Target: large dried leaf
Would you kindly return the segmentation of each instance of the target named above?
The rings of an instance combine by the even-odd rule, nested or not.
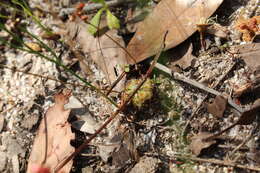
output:
[[[169,32],[165,41],[166,46],[166,50],[171,48],[177,45],[182,42],[186,39],[192,34],[196,31],[196,24],[200,23],[200,21],[209,17],[216,10],[223,0],[166,0],[162,0],[155,8],[151,14],[139,25],[136,33],[128,45],[127,49],[137,62],[139,62],[150,56],[156,54],[159,50],[163,36],[168,29]],[[135,63],[130,57],[126,57],[129,63]]]
[[[110,30],[105,33],[111,37],[111,39],[104,34],[99,37],[95,37],[87,31],[87,24],[81,21],[77,21],[73,22],[69,22],[67,25],[68,32],[68,36],[72,39],[76,39],[76,42],[80,44],[83,52],[84,52],[87,58],[88,54],[93,60],[105,74],[107,78],[109,83],[112,84],[118,77],[123,71],[123,67],[127,64],[125,51],[115,43],[115,41],[123,47],[125,47],[124,41],[123,41],[122,37],[118,35],[116,30]],[[119,83],[115,89],[119,91],[123,90],[124,79]]]
[[[41,122],[40,126],[38,130],[37,135],[35,138],[32,150],[28,163],[28,167],[27,172],[32,173],[35,168],[35,165],[39,166],[40,165],[49,168],[52,173],[54,169],[63,158],[75,150],[70,144],[70,141],[76,137],[71,131],[71,126],[67,121],[68,115],[69,117],[70,110],[64,110],[64,106],[68,101],[71,92],[67,90],[66,92],[55,95],[55,105],[49,108],[45,116]],[[64,173],[69,173],[73,162],[71,161],[63,167],[60,171]],[[42,162],[45,160],[45,163]],[[46,156],[46,161],[45,159]]]

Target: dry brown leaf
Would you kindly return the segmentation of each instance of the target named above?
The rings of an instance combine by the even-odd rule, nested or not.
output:
[[[46,113],[45,117],[42,120],[38,130],[37,135],[35,138],[33,146],[28,163],[27,173],[33,173],[32,171],[36,165],[43,165],[43,167],[49,168],[52,172],[54,169],[63,158],[72,152],[74,152],[74,148],[70,145],[70,141],[76,137],[71,131],[71,125],[67,121],[68,115],[69,117],[70,110],[64,110],[64,106],[68,101],[71,92],[67,90],[63,93],[60,93],[54,96],[55,100],[54,106],[50,107]],[[59,172],[65,173],[69,173],[73,162],[71,161],[62,168]],[[46,159],[45,163],[43,163],[45,159],[46,154]],[[47,136],[47,141],[45,140]],[[46,153],[46,148],[48,149]],[[47,143],[47,147],[46,146]]]
[[[250,43],[252,44],[247,44],[243,45],[233,46],[232,49],[233,49],[232,52],[237,53],[238,53],[243,60],[244,60],[247,65],[251,70],[256,71],[260,66],[260,43]]]
[[[138,25],[137,31],[127,47],[127,49],[137,62],[139,62],[157,53],[160,47],[162,39],[167,30],[169,31],[165,43],[166,45],[165,50],[169,49],[181,43],[196,31],[196,24],[200,23],[201,20],[206,19],[216,10],[223,0],[197,0],[193,1],[187,0],[163,0],[157,5],[153,11],[143,22]],[[130,57],[127,57],[127,61],[132,64],[135,63]]]
[[[191,42],[185,42],[180,45],[174,48],[171,52],[171,60],[173,60],[173,63],[170,63],[174,65],[178,65],[183,69],[185,69],[193,65],[194,59],[195,61],[195,56],[192,55],[193,48],[193,44],[192,46]]]
[[[227,98],[224,97],[220,95],[219,95],[217,96],[216,96],[213,103],[207,105],[207,108],[208,112],[215,116],[219,118],[222,118],[225,110],[226,108],[227,102]]]
[[[128,64],[127,63],[126,58],[126,52],[116,44],[113,40],[114,40],[123,47],[125,47],[125,45],[122,37],[118,35],[116,30],[110,30],[105,33],[112,38],[108,38],[105,34],[99,37],[95,37],[90,34],[87,30],[88,25],[81,21],[76,20],[75,22],[71,22],[67,23],[68,35],[71,39],[74,38],[80,45],[82,49],[86,56],[90,56],[93,60],[100,68],[106,76],[109,83],[112,84],[123,71],[124,65]],[[117,84],[116,90],[121,91],[124,87],[124,79]]]
[[[212,136],[212,134],[207,132],[199,132],[198,134],[192,137],[192,142],[191,140],[190,148],[193,154],[194,153],[197,157],[200,154],[203,149],[207,148],[216,143],[216,140],[212,139],[206,140],[209,136]]]
[[[208,27],[206,31],[208,33],[216,36],[222,38],[227,38],[229,31],[227,28],[227,27],[221,25],[216,23],[214,23],[214,24]]]

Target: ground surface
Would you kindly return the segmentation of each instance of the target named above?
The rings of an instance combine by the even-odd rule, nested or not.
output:
[[[140,108],[130,105],[109,125],[107,129],[95,138],[86,150],[74,159],[73,172],[174,172],[254,172],[247,167],[259,168],[258,149],[259,141],[258,124],[257,120],[247,125],[237,125],[229,131],[214,145],[200,153],[199,158],[206,159],[202,161],[194,159],[189,147],[192,137],[200,131],[205,131],[213,133],[218,132],[235,122],[238,118],[228,106],[225,110],[224,115],[220,119],[208,112],[204,103],[213,102],[214,96],[210,95],[205,99],[207,93],[183,82],[174,81],[162,74],[156,74],[156,83],[153,90],[153,97]],[[34,54],[30,54],[10,47],[0,42],[0,65],[0,84],[0,172],[9,173],[26,172],[27,164],[34,138],[41,120],[49,106],[53,104],[52,96],[63,88],[68,88],[72,90],[73,98],[70,103],[72,108],[80,108],[81,114],[76,110],[70,119],[71,123],[77,119],[84,121],[95,121],[94,125],[86,128],[84,133],[79,130],[79,126],[75,125],[73,131],[76,135],[76,140],[71,143],[77,148],[89,135],[86,131],[91,133],[115,111],[115,107],[108,102],[96,92],[91,89],[79,86],[79,84],[83,85],[79,80],[51,62],[43,59]],[[236,45],[245,44],[241,38],[241,34],[233,28],[238,17],[242,15],[247,18],[260,15],[259,1],[253,0],[224,0],[223,4],[217,10],[214,15],[218,15],[217,22],[227,27],[229,31],[227,38],[223,39],[220,44],[211,36],[206,37],[207,45],[207,51],[201,51],[199,34],[195,33],[187,40],[193,44],[193,54],[197,56],[193,66],[186,69],[177,69],[181,74],[204,84],[228,95],[232,95],[233,91],[247,83],[253,82],[257,75],[244,62],[239,60],[239,55],[230,54],[230,48],[224,49],[223,44]],[[104,74],[92,60],[87,58],[86,64],[90,73],[86,75],[86,71],[82,69],[77,60],[71,58],[71,46],[66,47],[66,43],[49,40],[43,41],[61,56],[61,60],[74,71],[96,86],[106,88],[108,84]],[[38,10],[40,14],[38,14],[43,24],[50,27],[58,33],[63,26],[58,24],[49,13]],[[237,100],[237,103],[242,104],[243,108],[248,108],[260,97],[257,92]],[[42,31],[40,27],[28,19],[21,18],[28,26],[29,31],[39,36]],[[34,9],[38,8],[47,10],[48,2],[40,2],[31,0],[27,3]],[[120,19],[125,17],[127,9],[132,6],[123,5],[113,9]],[[174,63],[171,59],[171,52],[181,49],[185,45],[181,44],[176,48],[167,52],[168,60],[167,66],[174,68]],[[74,6],[66,1],[62,1],[50,10],[57,11],[64,8]],[[254,136],[236,152],[230,153],[250,135]],[[12,10],[0,7],[0,12],[4,14],[13,14]],[[120,32],[126,41],[133,33],[127,34],[122,28]],[[4,23],[10,27],[14,24],[15,16]],[[219,164],[212,163],[207,159],[218,159],[224,162]],[[0,31],[1,38],[11,39],[4,32]],[[242,168],[235,168],[230,162],[246,166]],[[140,68],[147,69],[147,63],[140,63]],[[115,95],[114,100],[119,103],[121,98]],[[50,51],[42,50],[45,54],[50,55]],[[32,40],[25,36],[25,42]],[[259,53],[255,61],[259,62]],[[31,75],[27,73],[37,74],[42,76]],[[130,78],[136,74],[129,74]],[[187,132],[186,138],[183,131]]]

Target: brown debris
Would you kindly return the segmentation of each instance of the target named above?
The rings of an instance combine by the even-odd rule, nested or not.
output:
[[[195,58],[196,57],[192,55],[193,47],[192,43],[190,42],[184,42],[184,43],[177,47],[173,49],[171,54],[171,58],[173,61],[174,62],[170,64],[181,66],[180,67],[183,69],[185,69],[189,67],[194,65]]]
[[[236,26],[236,29],[242,33],[242,37],[243,41],[247,42],[251,42],[256,35],[259,34],[260,30],[259,31],[259,26],[258,26],[260,23],[260,16],[255,16],[249,19],[239,19]]]
[[[211,25],[210,25],[205,32],[209,34],[211,34],[221,38],[227,38],[229,33],[229,29],[228,31],[227,27],[221,25],[216,23],[215,23]]]
[[[225,110],[226,108],[227,102],[227,98],[224,97],[220,95],[219,95],[217,96],[216,96],[213,103],[209,104],[207,104],[207,108],[208,112],[219,118],[222,118]]]
[[[207,132],[199,132],[198,134],[192,137],[192,142],[191,140],[190,148],[193,154],[194,153],[197,157],[201,152],[202,150],[207,148],[216,143],[216,141],[217,140],[213,139],[208,140],[207,138],[211,136],[212,136],[212,134]]]

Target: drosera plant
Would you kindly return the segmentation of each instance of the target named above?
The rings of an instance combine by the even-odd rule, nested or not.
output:
[[[164,143],[165,147],[162,152],[168,155],[172,156],[173,164],[170,164],[170,172],[177,173],[195,173],[195,164],[188,158],[191,156],[191,152],[189,150],[189,146],[186,138],[183,138],[182,135],[184,128],[185,121],[181,118],[181,114],[184,108],[183,107],[182,98],[178,95],[180,89],[177,83],[166,76],[161,74],[162,75],[158,75],[152,79],[156,80],[158,85],[157,90],[157,97],[160,102],[160,106],[162,113],[167,115],[167,119],[162,125],[162,129],[164,129],[164,133],[161,133],[161,138],[163,138]],[[171,154],[167,153],[170,152]]]
[[[109,29],[119,29],[120,27],[120,22],[118,18],[112,14],[112,13],[109,9],[107,4],[106,4],[105,0],[91,0],[91,1],[96,3],[100,3],[104,6],[102,8],[98,10],[98,11],[92,19],[91,19],[89,27],[88,25],[88,30],[93,36],[98,31],[99,23],[100,23],[101,15],[102,15],[104,11],[106,14],[107,26],[108,24]]]

